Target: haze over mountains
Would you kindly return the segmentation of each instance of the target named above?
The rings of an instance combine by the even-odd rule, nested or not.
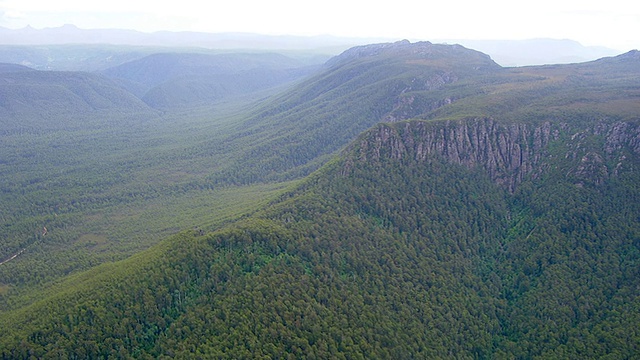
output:
[[[3,39],[1,44],[24,45],[81,44],[111,44],[141,46],[181,47],[199,47],[221,49],[244,49],[315,50],[322,49],[334,51],[338,48],[343,48],[362,41],[371,41],[375,39],[358,39],[340,38],[329,36],[308,37],[296,36],[273,36],[245,33],[227,33],[171,32],[167,31],[151,33],[145,33],[133,30],[109,29],[80,29],[73,25],[66,25],[56,28],[35,29],[30,27],[13,30],[4,28],[0,29]]]
[[[366,38],[345,38],[330,36],[305,37],[301,36],[273,36],[245,33],[224,33],[166,32],[146,33],[130,30],[104,29],[80,29],[72,25],[66,25],[58,28],[35,29],[30,27],[15,30],[0,28],[0,45],[18,45],[105,44],[136,46],[169,47],[184,47],[227,50],[252,49],[262,51],[303,51],[326,55],[335,55],[353,46],[381,42],[395,41],[400,39]],[[583,46],[574,41],[549,39],[513,40],[469,40],[465,39],[447,40],[434,39],[435,42],[457,43],[486,53],[503,66],[517,66],[582,62],[619,54],[621,51],[601,47]],[[56,63],[56,56],[35,60],[24,54],[20,62],[41,69],[60,69]],[[15,57],[20,50],[12,47],[11,54],[0,53],[0,62],[16,62]],[[39,49],[53,54],[55,50]],[[8,60],[8,56],[14,56],[13,60]],[[107,55],[113,57],[118,52]],[[633,49],[624,49],[623,53]]]
[[[355,46],[324,62],[313,56],[274,53],[159,51],[155,48],[115,47],[122,62],[104,68],[102,60],[65,62],[94,68],[90,71],[41,71],[14,64],[0,64],[0,173],[3,181],[0,186],[0,354],[7,358],[536,358],[634,358],[640,349],[640,186],[640,57],[638,50],[583,63],[506,68],[485,53],[458,45],[400,41]],[[65,47],[71,54],[96,51],[77,46]],[[36,54],[42,48],[20,47]],[[65,46],[54,48],[62,56]]]

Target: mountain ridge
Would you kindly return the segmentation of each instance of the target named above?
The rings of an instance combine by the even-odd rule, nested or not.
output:
[[[218,33],[172,32],[164,31],[152,33],[145,33],[129,30],[107,29],[80,29],[72,25],[66,25],[56,28],[36,29],[29,27],[21,29],[12,29],[0,28],[1,42],[8,45],[79,43],[87,44],[108,43],[139,46],[149,46],[198,47],[224,49],[248,49],[305,50],[331,55],[335,55],[354,46],[375,43],[388,42],[401,39],[369,38],[345,38],[329,36],[273,36],[245,33]],[[488,53],[504,66],[518,66],[560,63],[574,63],[588,61],[602,57],[615,55],[626,49],[615,50],[601,47],[583,46],[575,41],[555,39],[503,40],[443,39],[436,42],[456,43]]]
[[[283,176],[307,174],[318,166],[315,158],[325,158],[345,145],[363,131],[386,118],[402,119],[411,118],[449,104],[452,97],[445,90],[449,85],[454,86],[463,80],[470,81],[476,77],[489,76],[501,68],[488,57],[476,51],[457,46],[424,43],[414,44],[402,42],[389,45],[374,45],[359,47],[327,63],[323,70],[270,99],[266,105],[259,108],[244,121],[236,137],[229,140],[227,147],[234,147],[233,143],[252,136],[263,129],[279,128],[279,136],[266,136],[242,154],[237,167],[220,174],[224,178],[242,183],[259,179],[271,181]],[[254,165],[254,160],[258,154],[273,153],[278,153],[266,161]],[[376,55],[351,58],[351,53],[373,51]],[[277,170],[266,176],[255,174],[257,168]],[[406,101],[417,94],[428,94],[428,98],[418,101]],[[462,96],[467,96],[468,89],[462,89]],[[392,49],[386,52],[380,49]]]
[[[311,173],[251,212],[207,232],[197,228],[181,232],[134,258],[74,275],[30,305],[0,314],[6,326],[0,328],[0,354],[10,358],[46,357],[237,358],[607,358],[634,358],[640,344],[638,282],[640,275],[640,133],[637,53],[587,63],[511,69],[501,67],[485,56],[463,47],[402,42],[356,49],[322,72],[257,106],[225,137],[203,142],[179,154],[212,162],[231,155],[239,163],[211,170],[210,183],[269,181],[302,169]],[[240,155],[226,149],[243,149]],[[279,146],[295,140],[292,147]]]
[[[246,120],[236,137],[228,141],[228,146],[265,129],[280,128],[279,136],[264,138],[242,155],[237,168],[230,168],[221,176],[241,183],[258,179],[275,180],[284,173],[295,174],[307,174],[319,164],[312,159],[325,156],[345,145],[363,131],[379,122],[396,122],[415,118],[424,119],[475,117],[491,117],[498,121],[507,121],[526,118],[532,122],[544,121],[544,117],[562,116],[568,119],[566,112],[572,112],[577,117],[597,117],[598,113],[611,114],[618,112],[620,117],[633,116],[639,103],[632,100],[639,96],[634,83],[638,68],[615,57],[579,64],[554,65],[519,68],[503,68],[484,54],[461,46],[424,43],[397,42],[392,44],[377,44],[354,48],[328,62],[322,71],[272,99],[273,103],[260,108]],[[263,169],[280,169],[275,173],[262,178],[252,164],[259,154],[274,153],[274,149],[288,149],[257,166]],[[607,95],[606,100],[602,96],[603,90]],[[336,105],[327,107],[334,100]]]

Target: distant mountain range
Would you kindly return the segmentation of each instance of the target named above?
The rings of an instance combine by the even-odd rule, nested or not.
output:
[[[274,87],[308,75],[317,69],[320,65],[308,65],[304,62],[279,54],[270,53],[248,54],[230,54],[158,53],[104,70],[103,74],[120,82],[127,89],[138,96],[150,106],[163,109],[211,103],[230,96],[246,94]]]
[[[566,39],[544,39],[513,40],[450,40],[446,42],[459,44],[489,54],[495,61],[503,66],[513,66],[536,65],[553,64],[576,63],[588,61],[620,54],[620,51],[604,47],[592,46],[583,46],[578,42]]]
[[[0,27],[0,45],[29,45],[94,44],[104,44],[153,47],[186,47],[225,50],[250,49],[264,51],[294,51],[330,55],[335,55],[353,46],[382,42],[400,40],[388,38],[352,38],[329,36],[275,36],[247,33],[170,32],[166,31],[147,33],[132,30],[112,29],[81,29],[73,25],[65,25],[57,28],[35,29],[31,27],[19,29],[9,29]],[[582,62],[619,54],[621,51],[600,47],[584,46],[572,40],[542,39],[518,40],[506,40],[426,39],[434,42],[455,43],[487,53],[502,66],[516,66]],[[0,52],[0,62],[10,62],[5,55]],[[13,48],[14,56],[17,50]]]
[[[175,32],[163,31],[151,33],[146,33],[133,30],[113,29],[81,29],[73,25],[66,25],[54,28],[35,29],[31,27],[16,29],[0,28],[0,44],[11,45],[42,45],[65,44],[110,44],[144,46],[179,47],[198,47],[222,49],[245,49],[316,50],[334,54],[355,45],[374,42],[382,39],[364,38],[346,38],[330,36],[315,36],[311,37],[297,36],[275,36],[246,33],[214,33],[192,32]]]

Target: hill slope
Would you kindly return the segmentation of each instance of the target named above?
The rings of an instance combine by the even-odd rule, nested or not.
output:
[[[203,227],[236,217],[266,197],[278,192],[284,185],[266,184],[242,188],[213,188],[206,178],[217,162],[226,160],[211,153],[206,156],[191,156],[203,143],[230,133],[226,128],[245,112],[246,102],[230,101],[215,104],[213,114],[188,108],[178,114],[162,114],[120,86],[118,82],[99,74],[70,71],[38,71],[16,64],[2,64],[0,68],[0,166],[0,264],[0,308],[5,309],[11,301],[3,295],[17,296],[81,269],[86,269],[106,261],[123,258],[160,241],[162,237],[196,225]],[[292,66],[302,66],[304,72],[308,63],[273,54],[228,54],[216,58],[221,68],[219,77],[243,90],[270,87],[289,76],[300,76]],[[174,85],[200,74],[205,82],[213,79],[213,75],[201,75],[212,68],[211,56],[196,54],[178,54],[166,57],[177,59],[179,65],[169,67],[175,71]],[[187,97],[190,104],[202,100],[178,86],[172,86],[171,91]],[[179,61],[196,59],[186,65]],[[194,81],[186,87],[203,84]],[[234,92],[223,89],[228,96]]]
[[[585,64],[509,69],[500,68],[483,55],[460,47],[399,43],[356,48],[327,64],[328,70],[277,98],[281,101],[256,109],[255,116],[225,129],[229,135],[188,152],[194,159],[240,150],[241,165],[223,164],[212,171],[214,181],[245,182],[298,175],[316,167],[362,126],[367,128],[340,155],[261,210],[208,234],[198,230],[182,232],[149,251],[122,262],[104,265],[75,276],[39,295],[42,300],[1,314],[0,351],[5,357],[137,357],[160,358],[191,357],[246,358],[251,357],[440,358],[632,358],[638,352],[640,232],[639,183],[640,147],[638,56],[636,52]],[[242,137],[235,137],[231,129],[242,129]]]
[[[22,128],[41,129],[61,129],[71,125],[79,118],[87,118],[90,113],[89,121],[102,121],[105,114],[129,117],[142,114],[151,115],[154,111],[130,93],[123,89],[114,82],[104,77],[92,74],[79,72],[52,72],[27,70],[18,67],[16,71],[4,71],[0,73],[0,128],[4,131]]]
[[[237,134],[218,143],[219,149],[242,149],[229,155],[236,159],[235,163],[212,176],[212,181],[240,183],[280,180],[305,175],[317,167],[362,132],[378,122],[409,118],[445,105],[451,101],[446,90],[450,84],[483,77],[500,70],[499,66],[484,54],[458,46],[440,45],[428,43],[411,43],[404,41],[391,44],[379,44],[356,47],[327,62],[323,71],[277,96],[271,98],[237,127]],[[414,103],[410,110],[406,103],[407,97],[416,93],[429,93],[430,97]]]
[[[380,126],[362,135],[347,152],[257,215],[209,235],[184,233],[151,252],[93,275],[69,280],[69,289],[12,315],[2,333],[3,353],[12,357],[49,354],[88,356],[128,355],[160,357],[213,356],[226,358],[306,356],[320,358],[335,356],[372,358],[449,357],[475,358],[514,357],[592,358],[633,356],[639,343],[637,286],[640,236],[638,176],[640,129],[638,122],[607,122],[580,128],[561,123],[537,126],[519,123],[504,126],[489,119],[471,119],[452,122],[411,122]],[[534,159],[512,192],[502,182],[500,172],[511,172],[512,163],[496,163],[506,148],[529,150]],[[446,149],[466,150],[455,154]]]
[[[33,69],[28,68],[28,67],[16,64],[6,63],[0,63],[0,73],[15,72],[26,71],[30,71]]]
[[[224,98],[246,94],[270,88],[295,80],[311,73],[316,67],[280,54],[264,54],[260,53],[246,54],[233,53],[225,54],[169,53],[158,53],[105,70],[102,73],[112,78],[122,81],[129,90],[139,96],[152,107],[164,109],[211,104]]]
[[[634,52],[589,63],[518,68],[501,68],[484,54],[455,45],[399,42],[356,47],[329,61],[323,71],[268,101],[237,127],[237,134],[212,144],[217,150],[235,149],[224,155],[236,161],[212,176],[211,181],[222,183],[246,183],[294,178],[308,174],[363,131],[379,122],[391,122],[414,118],[428,119],[467,116],[488,116],[507,119],[535,120],[547,115],[586,117],[595,118],[598,114],[615,112],[622,117],[636,114],[638,109],[638,68]]]

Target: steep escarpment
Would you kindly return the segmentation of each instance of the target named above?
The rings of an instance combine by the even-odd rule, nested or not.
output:
[[[603,184],[610,178],[615,178],[638,170],[638,156],[640,156],[640,128],[637,121],[621,121],[607,124],[602,122],[590,127],[572,133],[565,146],[565,158],[573,164],[565,175],[578,185],[592,184],[599,185]]]
[[[476,118],[454,121],[411,121],[393,124],[381,124],[364,134],[352,147],[357,151],[345,164],[345,174],[355,161],[378,161],[382,158],[422,162],[437,159],[471,168],[483,168],[494,181],[512,191],[523,181],[541,176],[550,165],[551,158],[556,162],[555,167],[566,167],[566,176],[571,177],[577,183],[592,182],[600,185],[608,176],[615,176],[623,169],[628,169],[635,160],[626,153],[640,154],[640,129],[636,121],[600,122],[579,130],[564,123],[553,123],[545,121],[535,125],[521,122],[501,123],[489,118]]]
[[[428,161],[436,158],[468,167],[480,167],[487,171],[492,179],[498,183],[506,186],[511,190],[526,177],[534,173],[545,154],[548,143],[558,138],[558,129],[552,129],[551,123],[546,122],[536,127],[522,123],[503,125],[489,118],[468,120],[436,122],[413,121],[394,124],[382,124],[367,133],[356,143],[358,156],[358,161],[377,161],[384,157],[401,160]]]

